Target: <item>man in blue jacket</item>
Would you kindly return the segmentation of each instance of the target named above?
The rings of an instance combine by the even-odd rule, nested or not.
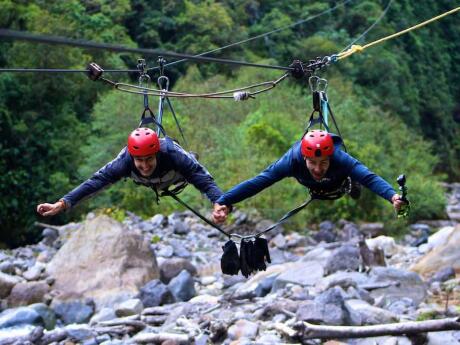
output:
[[[83,199],[91,196],[97,192],[123,178],[131,178],[137,183],[152,188],[157,194],[173,185],[181,184],[185,181],[192,184],[200,191],[205,194],[210,201],[214,203],[222,194],[209,173],[196,159],[193,155],[187,152],[169,137],[159,139],[156,133],[149,128],[138,128],[132,132],[128,138],[128,145],[119,154],[116,158],[107,164],[79,186],[67,194],[54,204],[44,203],[37,206],[37,212],[43,216],[51,216],[59,213],[74,206]]]
[[[232,205],[253,196],[281,179],[288,177],[293,177],[301,184],[307,187],[314,198],[321,199],[333,199],[343,194],[350,186],[351,181],[358,182],[383,198],[391,202],[396,210],[399,210],[404,202],[388,182],[371,171],[364,165],[341,149],[343,143],[341,137],[319,130],[313,130],[306,133],[300,142],[296,143],[277,161],[272,164],[258,175],[235,186],[221,196],[214,205],[213,220],[218,223],[225,221]]]

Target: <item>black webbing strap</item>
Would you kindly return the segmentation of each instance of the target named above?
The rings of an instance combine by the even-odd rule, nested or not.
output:
[[[231,234],[228,233],[216,224],[206,218],[193,208],[183,201],[176,195],[172,193],[168,190],[162,191],[162,195],[169,196],[176,200],[179,203],[188,209],[198,217],[206,223],[216,229],[229,238],[231,238]]]
[[[172,114],[175,121],[177,127],[180,133],[186,147],[188,147],[188,144],[185,138],[183,130],[178,120],[175,112],[173,107],[172,106],[171,102],[168,97],[165,97],[168,104],[168,106]]]
[[[163,127],[157,120],[154,114],[150,108],[146,107],[143,112],[141,116],[141,120],[138,127],[146,126],[147,125],[152,123],[156,125],[159,130],[164,135],[162,136],[166,136],[166,133]],[[147,112],[149,116],[145,116]]]
[[[315,197],[311,196],[310,199],[305,202],[294,209],[288,212],[279,220],[264,230],[261,231],[254,235],[250,236],[250,237],[254,237],[256,238],[261,236],[261,235],[266,233],[270,231],[279,225],[285,222],[285,221],[299,212],[307,206],[314,200],[315,200]]]

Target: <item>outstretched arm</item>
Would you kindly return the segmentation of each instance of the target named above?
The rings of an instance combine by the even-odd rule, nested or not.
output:
[[[226,219],[229,211],[229,207],[234,204],[253,196],[280,180],[291,175],[291,169],[290,165],[291,157],[291,149],[280,159],[268,167],[258,175],[235,186],[225,193],[218,199],[216,204],[214,205],[213,216],[214,221],[221,223]]]
[[[123,177],[129,176],[129,158],[124,148],[117,157],[117,158],[107,164],[93,175],[93,176],[74,189],[57,202],[53,204],[47,203],[39,204],[37,207],[37,212],[43,216],[50,216],[55,215],[65,210],[74,206],[82,200],[91,196],[117,181]]]

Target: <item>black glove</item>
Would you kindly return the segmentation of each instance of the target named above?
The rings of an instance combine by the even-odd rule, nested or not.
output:
[[[265,260],[269,263],[271,263],[267,240],[264,238],[258,237],[255,239],[254,246],[254,269],[261,271],[262,270],[266,271],[266,267]]]
[[[240,260],[236,244],[232,240],[228,240],[222,248],[223,252],[221,259],[221,269],[223,274],[233,275],[237,275],[240,268]]]
[[[242,239],[240,245],[240,263],[241,273],[247,278],[253,271],[254,266],[253,247],[253,242],[249,240],[249,241]]]

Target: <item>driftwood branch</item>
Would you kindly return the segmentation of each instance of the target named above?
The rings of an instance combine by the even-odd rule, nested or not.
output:
[[[62,226],[59,226],[47,224],[39,222],[35,222],[34,225],[37,226],[45,228],[48,228],[59,231],[60,230]]]
[[[458,318],[449,318],[437,320],[417,321],[413,321],[378,325],[364,326],[340,326],[316,325],[305,322],[299,322],[294,326],[297,332],[295,336],[290,337],[297,338],[304,340],[311,339],[328,339],[351,338],[359,338],[380,336],[387,335],[408,335],[429,332],[435,332],[453,330],[460,330],[460,317]],[[287,333],[285,329],[285,334]]]
[[[168,341],[174,342],[181,345],[187,345],[192,344],[193,338],[186,334],[162,333],[142,333],[135,336],[134,339],[135,343],[146,344],[150,343],[159,344]]]

